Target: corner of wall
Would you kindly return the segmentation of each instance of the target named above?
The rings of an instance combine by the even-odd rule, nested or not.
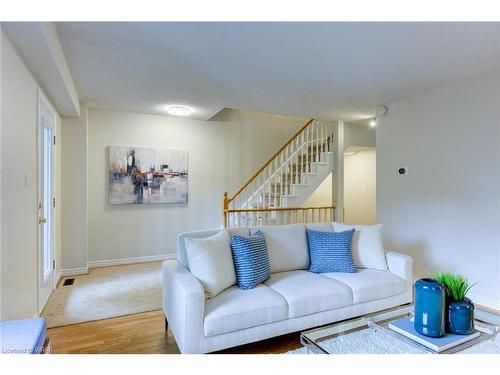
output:
[[[333,204],[335,207],[335,221],[343,222],[344,191],[344,134],[344,122],[340,120],[334,122],[334,137],[336,141],[335,147],[334,168],[332,175],[332,196]]]
[[[62,123],[62,173],[64,177],[62,184],[62,215],[64,219],[62,226],[61,271],[72,269],[86,269],[88,260],[88,163],[87,159],[88,141],[88,109],[86,103],[80,103],[80,118],[63,118]]]

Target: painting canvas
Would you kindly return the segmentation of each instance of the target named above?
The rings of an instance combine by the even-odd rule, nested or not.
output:
[[[151,148],[109,146],[109,204],[141,204],[164,203],[188,203],[188,180],[187,151]]]

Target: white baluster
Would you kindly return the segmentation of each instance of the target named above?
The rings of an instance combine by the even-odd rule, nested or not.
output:
[[[304,164],[304,133],[306,132],[302,131],[300,137],[300,161],[303,166]],[[301,173],[300,181],[301,185],[304,181],[303,180],[303,171],[304,173],[303,167]]]
[[[286,149],[285,164],[286,165],[285,169],[287,172],[286,180],[287,182],[287,187],[285,190],[285,196],[288,196],[288,184],[291,180],[288,178],[292,176],[290,175],[289,160],[289,148],[288,145]]]
[[[275,194],[274,179],[275,179],[274,175],[275,167],[274,169],[275,163],[275,159],[269,164],[270,170],[269,184],[270,186],[270,206],[273,207],[274,207],[275,203]]]
[[[307,161],[307,165],[308,171],[310,174],[311,170],[310,165],[311,162],[309,148],[309,143],[310,135],[311,125],[309,125],[306,130],[307,131],[306,136],[306,143]]]
[[[283,153],[281,153],[280,158],[280,183],[279,187],[280,191],[279,198],[279,205],[281,208],[281,198],[283,194],[284,179],[284,175],[283,158]]]
[[[297,150],[297,140],[296,138],[293,142],[295,150],[294,153],[293,158],[295,166],[295,174],[293,175],[294,183],[297,184],[297,180],[299,164],[299,160]]]
[[[325,152],[325,127],[323,126],[323,122],[321,122],[321,153]]]
[[[317,163],[318,162],[320,161],[319,158],[319,124],[316,120],[316,135],[315,139],[316,149],[316,155],[315,159]]]
[[[306,140],[305,144],[306,152],[306,166],[307,172],[309,172],[311,171],[309,167],[309,132],[311,128],[311,125],[309,125],[306,129]]]

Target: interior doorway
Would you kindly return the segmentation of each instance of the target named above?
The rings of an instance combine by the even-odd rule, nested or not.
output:
[[[38,312],[41,313],[54,288],[55,280],[55,241],[54,208],[55,204],[54,193],[54,176],[55,172],[54,163],[54,159],[55,110],[40,90],[38,93],[38,122],[37,127],[38,149],[37,181],[38,193],[38,308]]]
[[[376,150],[372,147],[357,147],[353,146],[348,148],[344,154],[344,222],[351,224],[363,224],[367,225],[376,224]]]

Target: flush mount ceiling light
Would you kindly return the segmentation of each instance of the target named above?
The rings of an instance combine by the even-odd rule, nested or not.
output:
[[[372,128],[376,126],[377,122],[376,123],[376,118],[372,118],[372,119],[369,124]]]
[[[192,113],[192,109],[189,107],[181,105],[172,105],[167,108],[167,112],[171,115],[178,116],[184,116],[182,117],[188,116]]]

